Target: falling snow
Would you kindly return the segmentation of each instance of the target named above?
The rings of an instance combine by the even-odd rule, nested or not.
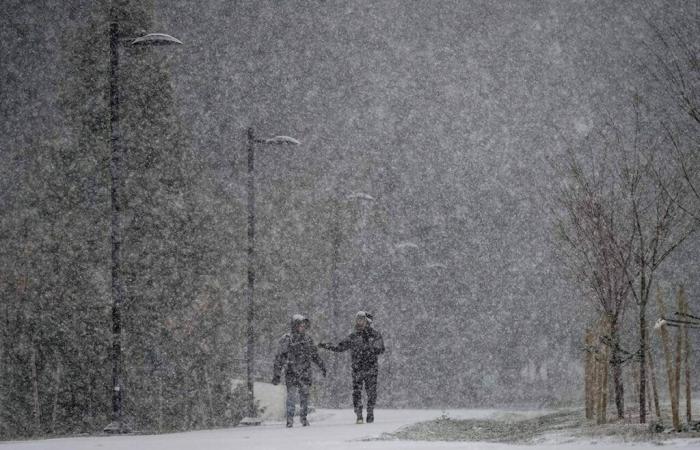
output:
[[[85,0],[43,1],[6,0],[0,18],[0,436],[0,448],[150,447],[277,448],[292,434],[311,448],[365,448],[405,448],[403,438],[416,448],[451,448],[399,430],[426,421],[439,428],[441,411],[453,410],[456,418],[474,418],[484,411],[583,410],[585,335],[605,318],[618,324],[599,337],[612,350],[607,420],[627,425],[639,422],[640,318],[644,316],[663,408],[670,408],[660,330],[677,333],[656,301],[657,290],[672,315],[682,286],[692,315],[700,316],[700,235],[700,151],[698,1],[376,1]],[[271,387],[275,358],[292,319],[308,317],[307,342],[335,345],[353,335],[357,311],[371,313],[371,328],[381,334],[385,351],[378,354],[376,431],[352,428],[353,360],[348,353],[319,352],[323,365],[310,366],[311,429],[284,430],[285,377]],[[690,374],[696,385],[700,375],[699,333],[690,327]],[[75,438],[103,433],[112,423],[119,430],[152,434],[209,430],[179,435]],[[587,447],[595,438],[577,432],[595,423],[583,420],[570,428],[569,448]],[[262,416],[262,427],[242,428],[239,423]],[[562,444],[539,435],[524,443]],[[484,444],[496,449],[509,448],[515,440]],[[70,440],[16,441],[70,435]],[[647,421],[659,420],[648,405]]]

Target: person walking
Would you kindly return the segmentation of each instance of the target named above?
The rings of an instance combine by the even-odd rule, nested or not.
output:
[[[374,420],[374,410],[377,394],[378,356],[385,351],[382,335],[372,327],[373,316],[365,311],[360,311],[355,315],[354,326],[355,330],[337,345],[329,343],[319,343],[319,347],[336,352],[343,352],[349,349],[351,354],[352,382],[353,393],[352,397],[354,410],[356,415],[356,423],[363,424],[362,388],[366,390],[367,404],[366,422],[371,424]]]
[[[307,417],[309,392],[312,381],[311,361],[316,364],[325,378],[326,368],[311,337],[306,333],[310,327],[309,319],[300,314],[295,314],[291,321],[291,332],[283,335],[279,342],[279,346],[274,363],[272,385],[280,385],[282,368],[284,368],[285,382],[287,391],[286,408],[286,427],[292,427],[298,397],[300,408],[300,422],[304,427],[309,425]]]

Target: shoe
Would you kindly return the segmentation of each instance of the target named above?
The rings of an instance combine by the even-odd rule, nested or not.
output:
[[[369,412],[368,411],[366,418],[366,423],[373,423],[374,421],[373,413]]]
[[[293,427],[293,420],[292,418],[288,418],[286,422],[286,427],[289,428]]]
[[[362,417],[358,417],[356,420],[356,424],[363,424],[364,422]]]
[[[300,419],[301,424],[305,427],[310,425],[306,417],[304,417]]]

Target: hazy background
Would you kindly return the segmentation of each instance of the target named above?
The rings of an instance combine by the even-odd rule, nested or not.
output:
[[[246,193],[245,129],[252,126],[259,137],[286,134],[302,141],[299,147],[256,147],[257,231],[257,377],[268,381],[277,340],[287,330],[292,312],[309,315],[315,340],[335,340],[348,333],[356,310],[371,310],[388,349],[380,360],[379,405],[386,407],[521,405],[549,405],[581,400],[582,337],[595,305],[564,273],[555,259],[551,193],[560,183],[546,161],[578,143],[603,118],[627,115],[633,93],[645,95],[649,80],[643,69],[653,37],[646,19],[671,21],[697,11],[697,2],[577,1],[155,1],[134,3],[133,33],[164,32],[183,40],[184,46],[122,51],[123,140],[129,162],[125,216],[129,304],[124,326],[128,409],[144,428],[185,428],[217,424],[217,397],[230,417],[234,401],[227,392],[227,378],[244,376]],[[107,3],[88,1],[4,1],[0,32],[0,152],[0,207],[3,211],[2,319],[6,326],[2,346],[7,379],[2,400],[6,435],[32,433],[10,424],[10,415],[28,415],[33,379],[62,380],[91,373],[85,384],[35,390],[47,417],[70,423],[65,429],[90,429],[105,421],[109,411],[109,193],[106,85],[108,76]],[[348,355],[322,354],[334,371],[314,386],[317,404],[347,407],[350,397]],[[669,261],[661,280],[668,289],[684,283],[692,303],[698,292],[697,265],[700,245],[696,237]],[[143,407],[149,395],[162,400],[160,423]],[[65,194],[36,194],[48,180],[67,189]],[[78,172],[64,179],[56,158]],[[49,281],[56,267],[77,269]]]

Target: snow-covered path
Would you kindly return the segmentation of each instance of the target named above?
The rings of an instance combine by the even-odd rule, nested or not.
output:
[[[385,450],[390,449],[433,450],[450,449],[486,450],[525,449],[529,446],[476,442],[427,442],[405,441],[381,441],[367,440],[388,432],[392,432],[406,425],[436,418],[445,413],[454,418],[486,418],[503,411],[481,410],[377,410],[375,424],[355,425],[352,410],[320,410],[310,415],[311,427],[302,427],[296,422],[294,428],[288,429],[281,423],[267,423],[260,426],[156,435],[136,435],[68,438],[27,441],[0,442],[0,450],[89,450],[137,450],[141,449],[158,450],[257,450],[298,449],[308,450],[369,449]],[[620,444],[576,442],[572,443],[537,446],[548,448],[563,448],[571,450],[588,449],[659,449],[657,444]],[[688,440],[669,442],[674,448],[698,448],[700,442]]]

